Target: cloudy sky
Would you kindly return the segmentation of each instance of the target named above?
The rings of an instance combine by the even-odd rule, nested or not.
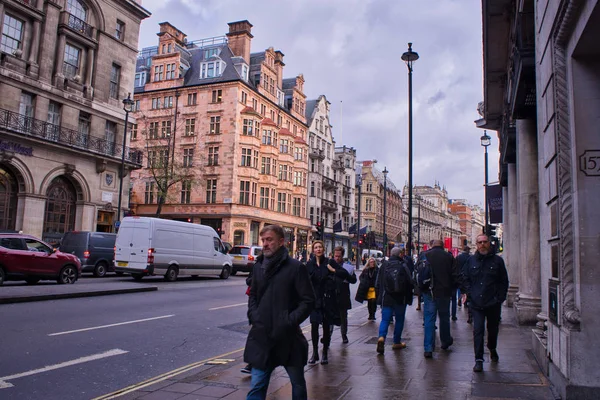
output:
[[[224,35],[228,30],[227,23],[245,19],[253,24],[252,52],[258,52],[272,46],[285,54],[284,77],[293,77],[300,73],[305,74],[305,94],[312,99],[324,94],[331,103],[333,132],[337,147],[343,144],[356,148],[358,160],[378,160],[377,169],[388,168],[390,178],[400,189],[408,179],[408,121],[407,68],[400,58],[410,41],[421,57],[414,65],[413,84],[413,182],[417,185],[431,185],[438,181],[447,188],[450,198],[465,198],[474,204],[483,204],[483,151],[479,138],[484,132],[476,128],[473,121],[479,118],[476,109],[478,102],[482,100],[482,57],[481,4],[479,0],[151,0],[142,0],[142,5],[154,14],[142,23],[140,47],[155,46],[157,42],[158,23],[167,21],[183,31],[192,40]],[[498,140],[495,132],[490,132],[489,181],[498,180]]]

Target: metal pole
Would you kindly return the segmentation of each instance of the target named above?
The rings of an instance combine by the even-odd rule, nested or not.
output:
[[[387,256],[387,246],[386,225],[386,220],[387,216],[386,214],[387,210],[386,208],[387,180],[387,170],[388,169],[384,168],[384,185],[383,206],[383,248],[384,256]]]
[[[121,163],[120,168],[120,181],[119,185],[118,206],[117,221],[121,221],[122,201],[123,184],[124,178],[124,167],[126,148],[126,140],[128,123],[128,119],[129,111],[125,110],[126,114],[125,119],[125,123],[123,136],[122,151]]]
[[[485,159],[485,194],[484,192],[485,200],[485,222],[484,233],[488,235],[489,235],[488,228],[489,214],[488,193],[488,155],[487,146],[485,146],[484,161]]]
[[[418,221],[417,228],[418,226],[417,245],[417,256],[419,256],[420,252],[420,233],[421,215],[421,201],[419,198],[418,213]]]
[[[362,177],[359,176],[358,189],[358,210],[357,217],[358,217],[356,230],[357,234],[356,243],[357,248],[356,261],[356,270],[360,269],[360,265],[362,258],[360,244],[360,238],[361,236],[360,231],[361,209],[361,193],[362,181]]]

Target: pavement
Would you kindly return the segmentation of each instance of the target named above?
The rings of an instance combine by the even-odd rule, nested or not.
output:
[[[502,399],[555,400],[559,398],[537,365],[531,350],[531,328],[517,326],[513,309],[504,306],[498,346],[500,361],[492,364],[486,349],[484,372],[475,374],[472,370],[474,363],[471,325],[466,323],[467,311],[459,308],[458,314],[459,320],[451,323],[454,345],[447,351],[441,350],[438,345],[431,360],[423,357],[423,338],[422,313],[413,306],[407,309],[403,339],[407,344],[407,349],[391,350],[392,325],[389,331],[384,355],[377,355],[376,347],[379,322],[367,321],[368,313],[365,306],[355,303],[349,314],[349,344],[343,344],[337,327],[333,335],[328,365],[310,365],[305,368],[309,399],[416,399],[420,400],[441,399],[497,400]],[[250,386],[250,376],[239,371],[245,364],[242,358],[243,349],[238,349],[212,359],[200,361],[115,392],[99,397],[93,400],[121,399],[160,400],[245,399]],[[278,367],[271,377],[268,399],[291,399],[291,385],[284,369]]]
[[[91,283],[86,283],[86,279],[82,279],[72,284],[66,284],[62,285],[55,282],[47,282],[43,281],[33,285],[29,285],[24,282],[5,282],[0,288],[0,304],[18,303],[72,298],[100,296],[117,294],[145,292],[158,290],[158,287],[136,282],[120,282],[114,281],[105,284]]]

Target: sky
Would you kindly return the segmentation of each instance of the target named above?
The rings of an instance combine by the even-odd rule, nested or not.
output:
[[[357,149],[357,160],[377,160],[376,168],[389,170],[388,178],[400,189],[408,180],[408,70],[401,58],[410,41],[420,57],[413,67],[413,184],[433,186],[436,181],[446,188],[451,199],[467,199],[471,204],[484,205],[484,151],[480,144],[483,131],[475,127],[474,120],[478,119],[477,106],[483,98],[482,62],[481,4],[478,0],[148,0],[142,0],[142,5],[154,14],[142,23],[139,48],[157,45],[158,23],[167,21],[185,33],[190,41],[227,34],[229,22],[248,20],[253,26],[252,52],[259,52],[271,47],[284,53],[284,77],[290,78],[302,73],[305,79],[304,90],[308,100],[324,94],[331,104],[332,133],[337,146],[345,145]],[[489,183],[498,181],[498,137],[496,132],[487,132],[493,138],[489,150]]]

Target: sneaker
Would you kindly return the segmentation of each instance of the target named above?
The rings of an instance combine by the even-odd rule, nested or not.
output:
[[[490,349],[490,355],[491,361],[496,362],[500,361],[499,360],[499,356],[496,350],[494,349]]]
[[[481,360],[477,360],[473,368],[473,371],[476,372],[482,372],[483,370],[483,361]]]
[[[342,343],[346,344],[350,342],[349,341],[347,335],[342,335]]]
[[[377,353],[381,354],[385,354],[384,353],[385,337],[379,337],[377,344],[377,348],[376,349]]]
[[[433,356],[433,355],[431,351],[427,352],[428,351],[424,352],[424,357],[427,358],[432,358]]]
[[[406,344],[407,343],[401,342],[399,343],[395,343],[392,345],[392,349],[396,350],[397,349],[403,349],[407,347]]]
[[[251,364],[247,364],[247,365],[242,368],[241,368],[240,372],[247,374],[251,374],[252,372],[252,366]]]

